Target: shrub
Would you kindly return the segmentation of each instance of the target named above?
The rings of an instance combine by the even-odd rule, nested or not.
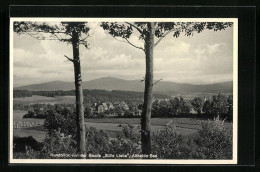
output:
[[[197,97],[192,100],[190,102],[195,111],[199,114],[201,114],[202,109],[204,101],[203,98],[199,97]]]
[[[228,97],[220,93],[218,95],[212,96],[212,99],[205,101],[204,105],[203,106],[202,111],[209,117],[215,117],[219,116],[220,118],[225,119],[229,121],[232,121],[233,119],[233,97],[232,95],[228,96]]]
[[[132,124],[125,124],[121,125],[123,129],[122,132],[122,134],[118,134],[116,139],[115,140],[111,140],[109,153],[114,154],[139,154],[141,153],[141,149],[140,145],[141,145],[139,137],[135,135],[134,130],[133,131],[134,127]]]
[[[55,132],[50,135],[47,135],[44,141],[42,151],[41,149],[41,153],[42,157],[47,158],[54,159],[56,158],[61,159],[66,158],[64,159],[72,158],[74,157],[69,157],[63,156],[65,157],[59,156],[61,157],[55,157],[51,155],[54,154],[60,154],[69,155],[76,154],[76,143],[74,139],[73,140],[71,136],[64,136],[64,134],[59,132]]]
[[[178,98],[175,98],[170,100],[171,108],[171,115],[174,116],[180,116],[181,114],[185,114],[189,113],[191,109],[191,105],[187,102],[186,103],[182,97]]]
[[[86,143],[87,153],[98,154],[105,155],[103,154],[108,153],[109,147],[109,138],[107,133],[102,130],[98,131],[97,132],[96,128],[91,127],[89,128],[90,129],[86,128]]]
[[[171,105],[169,101],[159,101],[157,100],[153,102],[152,107],[151,116],[154,117],[166,117],[171,115]]]
[[[27,111],[29,112],[22,117],[24,118],[34,118],[35,114],[33,111]]]
[[[218,117],[214,118],[214,121],[209,121],[205,123],[202,124],[202,130],[199,131],[199,136],[195,141],[198,146],[198,153],[202,154],[203,155],[202,159],[231,159],[232,157],[232,130],[228,129],[225,125],[225,120],[220,120],[218,115]]]
[[[32,147],[27,147],[26,145],[25,150],[25,152],[13,152],[13,158],[16,159],[39,159],[43,158],[41,153],[39,152],[41,151],[36,151],[31,148]]]
[[[44,119],[45,119],[47,115],[45,113],[43,114],[39,114],[35,115],[35,117],[33,118]]]
[[[26,137],[17,137],[15,136],[13,140],[13,158],[16,159],[37,159],[41,157],[40,154],[40,150],[41,150],[43,146],[42,143],[37,142],[32,136]]]
[[[228,98],[227,103],[228,101],[228,109],[226,117],[228,121],[233,121],[233,97],[231,94]]]
[[[232,131],[225,126],[225,122],[218,117],[211,121],[210,120],[207,122],[202,124],[202,128],[199,132],[198,138],[186,140],[184,140],[180,132],[178,127],[171,123],[162,129],[157,132],[153,137],[152,144],[152,148],[153,154],[157,154],[158,158],[167,159],[232,159]]]
[[[157,154],[158,158],[167,159],[174,159],[181,158],[181,148],[183,144],[183,138],[181,134],[180,133],[179,128],[175,127],[177,126],[171,123],[165,127],[157,131],[157,133],[153,135],[152,146],[152,152],[153,154]]]
[[[211,115],[213,111],[211,110],[213,110],[212,107],[212,101],[208,100],[204,102],[202,110],[205,114]]]
[[[15,136],[13,139],[13,151],[16,152],[25,152],[26,150],[26,148],[31,147],[31,149],[36,150],[40,150],[42,146],[41,143],[37,142],[32,136],[26,137],[19,137]]]
[[[87,105],[84,111],[84,117],[86,118],[94,116],[93,115],[92,109],[88,106]]]
[[[86,131],[87,147],[87,153],[104,155],[105,154],[130,154],[139,153],[141,152],[139,138],[134,134],[133,129],[133,125],[129,124],[125,125],[122,125],[123,129],[121,134],[117,134],[116,138],[112,140],[109,140],[109,137],[107,133],[102,130],[98,131],[95,128],[91,127]]]
[[[46,113],[46,119],[44,123],[44,127],[47,133],[46,137],[44,141],[44,145],[42,151],[41,150],[42,155],[46,158],[74,158],[72,157],[52,157],[51,154],[76,154],[76,128],[77,130],[76,121],[76,115],[66,108],[62,108],[64,109],[59,109],[58,111],[48,110]]]
[[[180,155],[176,158],[183,159],[203,159],[204,156],[203,153],[198,151],[199,147],[198,146],[194,141],[194,139],[190,139],[187,141],[183,141],[183,143],[180,148]]]
[[[183,99],[181,96],[180,98],[169,99],[171,100],[169,101],[165,100],[163,101],[159,101],[157,100],[153,102],[152,107],[152,117],[167,117],[183,116],[183,114],[189,114],[191,109],[191,104]]]
[[[59,113],[52,110],[48,110],[46,113],[46,119],[44,123],[44,127],[48,135],[51,136],[57,132],[63,133],[66,136],[71,135],[74,140],[76,136],[76,128],[77,130],[76,121],[76,115],[65,109],[63,111],[59,111]]]

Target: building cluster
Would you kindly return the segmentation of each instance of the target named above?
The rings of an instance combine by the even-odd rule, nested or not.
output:
[[[91,107],[90,106],[92,113],[103,113],[108,110],[112,110],[116,108],[122,108],[124,110],[129,110],[129,108],[127,104],[123,101],[119,102],[120,101],[114,102],[114,104],[110,102],[105,102],[93,103]]]
[[[141,110],[135,109],[137,110],[130,110],[129,106],[123,101],[117,101],[113,103],[109,102],[102,102],[94,103],[90,106],[91,112],[94,115],[98,115],[102,114],[106,116],[110,116],[110,117],[130,115],[133,116],[141,116]]]

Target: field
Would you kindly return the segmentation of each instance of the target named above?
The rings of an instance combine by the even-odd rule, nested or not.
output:
[[[207,121],[203,119],[185,118],[151,118],[151,133],[155,133],[163,127],[170,123],[174,123],[178,128],[179,126],[180,131],[185,138],[196,137],[200,128],[201,130],[201,123]],[[134,130],[135,134],[139,135],[140,127],[140,118],[103,118],[101,119],[86,119],[86,125],[89,129],[89,127],[93,127],[99,130],[103,130],[107,132],[111,138],[117,137],[115,136],[122,131],[122,124],[131,124],[134,126]],[[13,135],[22,137],[29,136],[33,136],[37,140],[42,142],[45,137],[45,131],[42,125],[28,128],[24,128],[14,129]],[[27,111],[14,110],[14,121],[31,122],[39,122],[43,123],[45,121],[42,119],[23,119],[22,117]],[[232,127],[232,123],[227,123],[228,127]]]
[[[14,128],[13,131],[13,136],[19,136],[21,137],[32,136],[37,140],[42,142],[45,137],[45,131],[44,133],[43,129],[37,129],[41,127],[39,126],[35,127],[27,128]],[[19,110],[14,110],[13,113],[13,120],[14,124],[22,123],[27,123],[27,122],[35,124],[37,123],[41,123],[41,125],[44,121],[44,119],[25,118],[23,118],[23,115],[27,113],[27,111]]]
[[[192,137],[196,137],[198,135],[198,131],[201,129],[202,123],[208,121],[204,119],[186,118],[152,118],[151,121],[151,132],[154,133],[171,123],[175,124],[180,130],[181,134],[186,138]],[[113,135],[109,135],[112,137],[114,136],[114,132],[118,132],[122,131],[122,124],[132,124],[134,127],[134,132],[139,135],[140,127],[140,118],[104,118],[100,119],[85,119],[87,127],[94,127],[98,129],[99,130],[104,130]],[[226,123],[226,127],[232,128],[232,123]]]
[[[122,123],[117,120],[115,121],[118,121],[113,123],[101,122],[86,122],[86,126],[89,127],[93,127],[99,130],[103,130],[107,132],[109,135],[109,136],[113,138],[116,137],[116,134],[121,132],[122,130],[122,124],[126,124],[131,123],[134,127],[134,133],[137,135],[139,135],[141,130],[140,125],[139,123],[134,124],[129,121],[133,119],[125,119],[125,121],[126,122]],[[200,125],[197,126],[193,128],[186,128],[185,126],[179,125],[177,126],[180,128],[180,132],[181,132],[183,136],[190,137],[195,137],[198,133],[198,128],[200,128]],[[153,124],[151,126],[151,132],[154,133],[155,133],[164,127],[165,125],[154,124],[157,122],[156,119],[153,119],[151,120]],[[170,121],[170,119],[167,120]]]
[[[27,112],[28,111],[20,110],[14,110],[13,113],[14,113],[13,117],[13,121],[19,122],[18,121],[33,122],[44,122],[44,119],[29,118],[23,118],[23,117]]]
[[[31,97],[26,97],[14,98],[13,101],[14,104],[24,104],[37,103],[56,104],[71,103],[75,103],[75,96],[61,96],[49,97],[34,95]]]
[[[28,129],[14,129],[13,132],[13,136],[26,137],[30,136],[34,137],[37,141],[42,142],[44,140],[46,132],[45,134],[45,131],[34,130],[30,129],[26,128]]]

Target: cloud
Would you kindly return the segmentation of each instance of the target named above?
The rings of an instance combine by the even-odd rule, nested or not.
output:
[[[121,54],[117,54],[113,52],[110,52],[99,47],[100,48],[94,48],[88,51],[83,52],[82,55],[82,65],[88,70],[122,70],[124,69],[126,73],[128,69],[135,69],[139,67],[142,67],[144,60],[140,59],[134,59],[131,55]]]
[[[228,80],[232,80],[233,68],[233,57],[232,33],[229,29],[227,32],[218,33],[212,32],[208,32],[202,33],[190,38],[182,36],[178,38],[174,38],[171,36],[165,37],[154,49],[154,74],[156,79],[162,78],[164,80],[168,80],[177,82],[196,83],[207,83],[224,81]],[[108,76],[113,76],[128,79],[139,79],[145,75],[145,54],[142,50],[135,48],[128,44],[117,40],[107,34],[99,27],[99,23],[89,23],[89,26],[94,29],[90,29],[91,37],[87,40],[89,44],[89,50],[82,46],[80,46],[81,67],[83,80],[88,80]],[[18,85],[24,85],[30,83],[39,83],[54,80],[62,80],[73,81],[73,64],[65,59],[64,54],[72,58],[72,48],[71,44],[62,43],[57,41],[38,41],[28,36],[14,36],[14,73],[15,79],[14,83]],[[137,34],[134,34],[131,39],[131,42],[139,46],[144,46],[143,40],[139,40]]]
[[[57,45],[52,41],[42,41],[37,45],[46,53],[39,53],[34,51],[30,51],[30,48],[23,49],[19,48],[13,48],[14,73],[15,77],[16,75],[16,80],[13,84],[20,85],[24,85],[24,83],[37,83],[49,81],[54,80],[69,80],[73,81],[73,66],[71,62],[65,62],[66,58],[64,56],[67,52],[70,57],[72,53],[66,50],[66,46],[65,48],[58,47],[61,45]]]
[[[228,47],[225,43],[205,44],[191,44],[180,41],[176,41],[170,40],[172,41],[167,41],[166,47],[160,47],[161,49],[155,51],[155,68],[158,72],[165,70],[172,71],[173,75],[176,73],[194,73],[201,74],[205,73],[210,74],[216,73],[215,74],[229,73],[232,72],[233,58],[232,50],[228,49]]]

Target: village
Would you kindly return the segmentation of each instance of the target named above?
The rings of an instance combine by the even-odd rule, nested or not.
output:
[[[86,115],[89,116],[93,116],[112,117],[121,117],[125,116],[130,117],[137,117],[141,116],[141,112],[142,112],[141,108],[141,104],[132,103],[128,103],[128,104],[123,101],[117,101],[113,103],[109,102],[103,102],[93,103],[89,108],[90,110],[89,114]],[[86,107],[85,111],[86,113],[86,110],[88,107]]]
[[[86,118],[103,117],[139,117],[141,116],[142,108],[142,104],[135,102],[127,102],[121,101],[109,102],[99,101],[90,104],[86,104],[84,113]],[[50,110],[54,110],[57,112],[61,112],[65,110],[71,113],[75,111],[75,104],[67,103],[60,103],[56,104],[50,103],[30,103],[26,105],[18,104],[16,104],[14,109],[24,110],[28,112],[22,116],[24,117],[22,118],[30,118],[45,119],[48,111]],[[19,121],[16,121],[16,124],[19,124]]]

